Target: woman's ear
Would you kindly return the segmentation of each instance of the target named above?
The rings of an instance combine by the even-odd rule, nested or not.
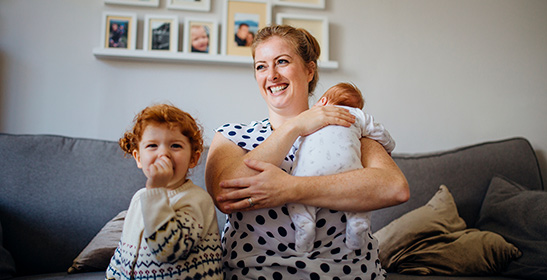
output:
[[[315,75],[315,71],[317,71],[317,68],[315,63],[314,62],[310,62],[308,65],[308,79],[307,81],[308,83],[312,81]]]

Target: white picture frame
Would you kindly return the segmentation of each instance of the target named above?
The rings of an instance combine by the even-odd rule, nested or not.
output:
[[[218,54],[218,39],[219,35],[218,30],[218,21],[214,19],[200,18],[187,18],[186,17],[184,27],[183,52],[186,53],[203,54],[214,55]],[[207,37],[208,42],[206,44],[203,39],[198,39],[199,42],[192,47],[192,44],[195,43],[196,36],[203,38],[204,32]]]
[[[248,30],[247,34],[251,35],[262,28],[272,23],[271,22],[271,0],[225,0],[224,11],[224,23],[222,26],[222,49],[221,53],[224,55],[247,56],[251,56],[250,42],[252,42],[252,38],[247,38],[239,42],[236,38],[239,28],[246,24]]]
[[[106,4],[111,4],[128,5],[139,6],[158,7],[159,5],[159,0],[104,0],[105,5]]]
[[[136,49],[136,43],[137,17],[135,13],[107,12],[103,12],[101,39],[101,47],[106,49],[113,48],[117,49],[134,50]]]
[[[178,33],[179,26],[179,21],[177,16],[169,15],[145,15],[143,38],[143,49],[147,51],[174,52],[178,52],[179,32]]]
[[[207,12],[210,11],[211,1],[212,0],[201,0],[197,1],[193,0],[167,0],[167,8],[170,9],[186,10],[197,11]]]
[[[285,6],[301,8],[305,8],[324,9],[325,7],[325,0],[273,0],[273,4],[279,6]]]
[[[321,16],[301,15],[285,13],[278,13],[276,16],[276,24],[286,24],[290,25],[294,27],[303,28],[307,30],[312,35],[316,38],[320,45],[321,49],[321,53],[319,61],[329,61],[329,22],[327,17]]]

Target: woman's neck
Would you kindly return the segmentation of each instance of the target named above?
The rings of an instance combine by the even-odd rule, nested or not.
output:
[[[278,128],[279,127],[289,120],[297,116],[301,113],[310,108],[303,108],[290,113],[285,112],[281,113],[280,113],[270,109],[269,114],[269,119],[272,129]]]

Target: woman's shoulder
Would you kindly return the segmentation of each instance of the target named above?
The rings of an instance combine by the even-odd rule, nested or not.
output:
[[[223,125],[215,130],[217,132],[223,132],[227,131],[232,133],[229,134],[234,134],[240,132],[246,132],[248,133],[258,129],[258,130],[263,129],[265,130],[270,128],[271,126],[269,120],[270,119],[265,119],[261,121],[253,121],[247,124],[245,123],[227,123]]]
[[[228,123],[222,126],[215,130],[217,132],[221,134],[226,138],[230,140],[242,148],[249,150],[251,150],[257,146],[268,137],[271,133],[271,125],[269,119],[265,119],[261,121],[254,121],[247,124],[237,123]]]

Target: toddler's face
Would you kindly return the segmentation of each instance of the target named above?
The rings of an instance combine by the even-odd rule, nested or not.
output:
[[[165,158],[171,163],[173,171],[166,188],[175,188],[181,185],[186,179],[188,169],[194,167],[197,162],[196,155],[192,156],[192,148],[189,139],[181,133],[178,127],[171,129],[165,124],[159,124],[151,123],[145,128],[139,147],[139,151],[134,151],[134,157],[137,163],[138,167],[142,169],[147,178],[151,179],[150,167],[155,164],[159,164],[158,159]]]
[[[207,50],[209,43],[209,39],[204,27],[202,26],[193,26],[191,29],[191,38],[192,46],[196,49],[203,52],[207,51]]]

